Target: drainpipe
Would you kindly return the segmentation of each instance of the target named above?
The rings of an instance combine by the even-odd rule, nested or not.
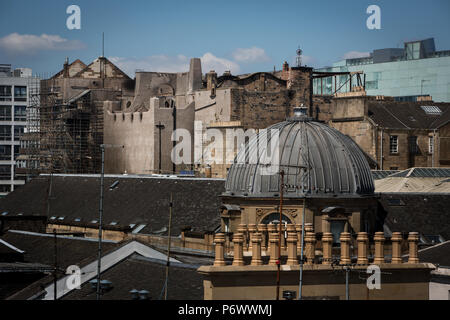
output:
[[[172,108],[173,126],[173,132],[175,133],[177,128],[176,119],[176,106],[173,100],[172,101]],[[172,165],[172,169],[174,175],[176,172],[176,165],[173,161]],[[175,150],[176,144],[177,143],[176,138],[177,140],[176,136],[174,136],[173,145],[173,150]]]
[[[380,151],[380,165],[382,171],[383,169],[383,129],[381,129],[380,147],[381,150]]]
[[[432,167],[436,166],[434,165],[435,161],[434,160],[435,158],[434,153],[435,155],[436,145],[436,129],[434,129],[433,132],[433,138],[432,142],[433,140],[432,156]]]

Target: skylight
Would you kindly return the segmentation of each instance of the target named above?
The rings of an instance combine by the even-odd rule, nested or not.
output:
[[[441,115],[442,113],[441,109],[439,107],[435,106],[421,106],[425,113],[429,115]]]
[[[140,232],[146,225],[147,224],[141,224],[135,228],[132,232],[132,234],[136,234]]]

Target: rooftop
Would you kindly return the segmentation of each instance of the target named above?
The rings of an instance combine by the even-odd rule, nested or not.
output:
[[[232,165],[227,176],[225,196],[264,197],[278,197],[279,191],[281,169],[285,172],[285,197],[302,197],[306,194],[310,197],[354,197],[372,195],[374,190],[372,174],[366,157],[359,147],[351,138],[328,126],[305,117],[299,116],[274,125],[253,136],[245,146],[241,148]],[[272,141],[267,137],[274,132],[279,132],[279,140],[275,140],[278,147],[277,153],[268,151],[268,141]],[[276,135],[270,139],[278,139]],[[263,158],[266,153],[267,160]]]
[[[385,225],[393,232],[407,232],[414,230],[424,235],[440,235],[446,240],[450,240],[450,212],[448,209],[450,206],[450,195],[446,193],[398,192],[384,192],[379,194],[380,198],[379,200],[381,208],[386,216],[385,221]]]
[[[153,233],[161,235],[167,234],[170,193],[173,193],[173,204],[172,235],[176,236],[180,234],[182,228],[189,226],[195,231],[214,231],[220,224],[219,212],[220,204],[218,197],[224,190],[224,179],[207,179],[172,177],[160,177],[129,175],[105,175],[104,188],[104,226],[115,228],[131,228],[132,232],[147,233]],[[48,216],[49,222],[97,227],[99,206],[100,180],[99,175],[41,175],[0,200],[0,212],[7,212],[8,216],[16,215],[20,213],[24,215],[35,215],[42,214]],[[51,179],[52,185],[49,205],[50,211],[47,215],[47,192]],[[115,187],[109,188],[117,181],[119,182]]]
[[[411,168],[401,171],[393,171],[390,175],[386,175],[382,178],[375,180],[375,192],[386,192],[390,193],[399,192],[434,193],[448,193],[450,196],[450,168]]]
[[[377,124],[384,128],[395,129],[437,129],[446,124],[450,121],[450,103],[420,102],[421,103],[408,102],[384,101],[378,101],[368,100],[368,116]],[[438,110],[441,112],[431,112],[427,111],[431,106],[433,110]]]

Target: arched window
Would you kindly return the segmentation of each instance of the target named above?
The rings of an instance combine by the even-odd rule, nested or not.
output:
[[[275,212],[272,213],[264,217],[261,221],[262,224],[274,224],[278,225],[279,224],[280,214],[281,213]],[[290,219],[287,216],[283,215],[282,216],[282,222],[285,224],[290,224],[292,223]]]

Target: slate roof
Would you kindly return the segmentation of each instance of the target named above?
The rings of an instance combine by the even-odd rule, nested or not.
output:
[[[427,248],[418,251],[419,260],[425,262],[429,262],[434,264],[438,264],[440,266],[450,267],[450,241],[446,241],[446,242]]]
[[[102,278],[112,282],[112,289],[106,292],[102,296],[101,300],[131,300],[130,290],[147,290],[152,300],[160,299],[164,285],[166,268],[165,261],[148,259],[135,254],[102,273]],[[173,300],[189,300],[194,299],[199,300],[203,299],[203,285],[201,276],[196,272],[197,266],[175,263],[171,263],[169,274],[168,299]],[[81,286],[81,290],[74,290],[62,298],[64,300],[96,300],[96,293],[91,287],[89,282]]]
[[[385,223],[392,232],[405,232],[416,231],[425,235],[440,235],[446,240],[450,240],[450,209],[450,194],[426,193],[381,193],[379,201],[383,208],[387,213]]]
[[[0,296],[7,297],[13,300],[22,300],[37,296],[47,286],[53,282],[53,274],[48,274],[48,270],[52,270],[54,261],[54,240],[52,236],[28,232],[10,230],[0,239],[14,245],[24,248],[27,263],[13,264],[7,264],[13,267],[30,267],[46,269],[38,278],[37,274],[28,281],[3,281],[8,288],[0,290]],[[153,299],[158,299],[164,284],[166,260],[160,260],[157,256],[150,258],[144,257],[139,254],[135,253],[120,261],[102,273],[102,278],[113,282],[113,289],[105,293],[102,299],[123,300],[131,299],[129,291],[133,289],[148,290]],[[212,258],[181,255],[173,255],[173,258],[181,262],[172,262],[170,266],[169,299],[203,299],[203,286],[201,277],[197,274],[196,269],[201,265],[214,263]],[[70,265],[76,265],[83,267],[97,260],[98,242],[87,239],[79,239],[71,237],[58,236],[57,242],[58,246],[58,265],[60,270],[64,270]],[[81,290],[75,290],[64,296],[63,299],[87,300],[96,298],[95,294],[88,281],[83,285]],[[103,241],[103,256],[113,253],[131,242],[125,241],[117,243],[109,241]],[[13,273],[9,273],[9,277],[17,277],[18,272],[23,275],[20,269]],[[64,276],[61,271],[57,278]]]
[[[450,103],[438,103],[430,101],[419,102],[407,102],[385,101],[368,101],[368,115],[374,122],[384,128],[391,129],[436,129],[450,121]],[[424,106],[436,106],[443,112],[439,115],[435,115],[427,114],[421,107]]]
[[[16,271],[0,274],[3,278],[0,277],[1,286],[0,293],[0,298],[13,297],[16,299],[27,299],[42,290],[41,285],[45,285],[52,281],[52,276],[45,273],[54,267],[54,239],[52,235],[46,235],[29,232],[17,232],[10,230],[0,237],[0,239],[10,244],[23,251],[24,262],[8,264]],[[78,239],[71,237],[57,236],[57,261],[59,270],[65,270],[69,265],[80,264],[97,258],[98,242],[84,239]],[[103,241],[102,246],[104,255],[119,245],[108,241]],[[25,268],[35,271],[25,272],[18,272]],[[62,271],[58,276],[62,276]]]
[[[15,232],[10,230],[1,237],[2,240],[7,242],[17,248],[24,251],[24,262],[36,263],[54,266],[54,240],[53,235],[46,235],[28,232]],[[71,237],[67,237],[57,236],[58,265],[62,268],[78,263],[86,259],[96,257],[98,248],[98,242],[85,239],[79,239]],[[106,253],[118,245],[109,241],[103,241],[102,247]]]
[[[173,192],[173,200],[172,235],[179,235],[183,227],[190,226],[196,231],[214,231],[220,224],[219,210],[220,206],[219,196],[224,190],[224,179],[172,178],[141,176],[105,175],[104,190],[104,224],[106,228],[114,228],[127,227],[133,223],[137,229],[141,224],[146,226],[138,233],[152,233],[164,230],[168,226],[169,206],[170,193]],[[52,194],[49,201],[50,205],[49,222],[92,226],[91,221],[98,220],[100,179],[98,175],[53,175],[52,182]],[[0,200],[0,212],[9,211],[8,215],[14,215],[21,212],[25,215],[38,214],[47,215],[46,199],[49,182],[49,176],[41,175],[16,190]],[[109,187],[116,181],[120,181],[118,186],[111,191]],[[157,234],[168,234],[164,231]],[[116,222],[115,227],[110,224]]]

